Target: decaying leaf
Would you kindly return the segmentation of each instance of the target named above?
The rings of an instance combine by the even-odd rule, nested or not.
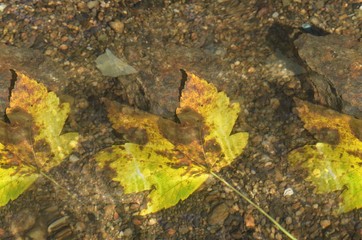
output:
[[[342,190],[340,206],[338,212],[347,212],[362,206],[362,121],[347,115],[341,114],[332,110],[300,100],[296,100],[298,114],[304,123],[305,128],[314,135],[319,142],[314,145],[307,145],[292,151],[289,155],[288,158],[292,165],[304,167],[309,173],[307,180],[312,182],[316,187],[317,193],[325,193],[338,190]]]
[[[63,159],[68,156],[77,145],[78,141],[78,134],[74,132],[71,133],[61,134],[63,126],[70,110],[69,104],[65,103],[60,104],[58,98],[55,93],[47,91],[46,87],[42,85],[22,74],[18,73],[18,79],[11,93],[10,106],[6,110],[6,115],[10,123],[0,121],[0,206],[3,206],[11,200],[15,199],[23,192],[40,176],[40,172],[47,172],[52,168],[60,164]]]
[[[183,89],[179,107],[176,111],[179,123],[124,106],[112,101],[107,101],[108,116],[115,130],[124,134],[126,139],[131,142],[123,145],[115,145],[100,152],[96,155],[96,159],[101,167],[107,167],[115,170],[114,181],[119,181],[124,188],[125,193],[133,193],[150,190],[148,206],[140,213],[143,215],[176,205],[181,200],[185,199],[196,190],[209,176],[211,171],[216,172],[228,165],[240,154],[247,143],[248,134],[243,132],[230,135],[240,109],[239,103],[230,103],[225,93],[219,91],[212,85],[192,74],[188,74],[188,78]]]

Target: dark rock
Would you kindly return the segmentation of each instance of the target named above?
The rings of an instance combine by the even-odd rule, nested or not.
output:
[[[354,116],[362,119],[362,43],[352,39],[347,36],[332,35],[322,36],[315,36],[308,34],[302,34],[295,42],[299,55],[314,72],[308,78],[314,89],[314,94],[315,100],[321,104]]]

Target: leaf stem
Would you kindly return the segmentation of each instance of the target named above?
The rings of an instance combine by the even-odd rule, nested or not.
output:
[[[74,199],[75,199],[80,202],[78,198],[67,189],[61,185],[55,180],[47,174],[42,171],[39,171],[40,175],[44,176],[46,178],[50,181],[55,185],[64,191],[71,197]]]
[[[247,197],[247,196],[242,193],[234,187],[224,179],[211,170],[210,173],[212,175],[223,183],[228,187],[231,189],[246,201],[254,207],[266,217],[279,229],[292,240],[298,240],[282,226],[272,217],[268,214],[261,208]]]

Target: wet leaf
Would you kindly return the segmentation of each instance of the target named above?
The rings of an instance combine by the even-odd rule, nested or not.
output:
[[[47,91],[46,87],[42,85],[22,74],[18,73],[18,79],[11,93],[10,103],[10,107],[5,110],[10,123],[0,122],[0,206],[7,204],[10,200],[14,200],[23,192],[39,177],[41,172],[47,172],[52,168],[60,164],[64,158],[68,156],[78,143],[78,134],[74,132],[70,133],[61,134],[63,126],[70,110],[69,104],[65,103],[60,104],[58,98],[55,93]]]
[[[96,67],[101,71],[103,76],[116,77],[137,73],[137,70],[132,67],[133,66],[128,65],[126,61],[124,59],[120,59],[115,56],[109,49],[106,49],[105,53],[97,57],[96,62]]]
[[[185,84],[180,101],[180,106],[176,110],[179,123],[154,115],[122,105],[112,101],[107,101],[108,116],[115,130],[123,134],[127,140],[133,142],[122,145],[115,145],[100,152],[96,155],[96,159],[101,167],[113,169],[114,173],[113,180],[119,182],[124,188],[125,193],[134,193],[149,190],[147,208],[140,213],[143,215],[176,205],[181,200],[185,199],[200,187],[203,182],[209,177],[211,171],[216,172],[228,165],[242,152],[247,142],[248,134],[243,132],[230,135],[240,110],[239,103],[231,103],[225,93],[219,91],[212,85],[192,74],[188,74],[188,79]]]
[[[314,105],[304,101],[296,100],[298,114],[304,123],[305,128],[314,135],[319,142],[314,145],[307,145],[292,151],[287,157],[293,166],[300,166],[308,170],[308,175],[307,180],[312,182],[316,187],[317,193],[326,193],[338,190],[342,190],[340,206],[338,212],[347,212],[362,207],[362,142],[360,136],[362,125],[362,121],[354,118],[350,116],[339,113],[321,106]]]

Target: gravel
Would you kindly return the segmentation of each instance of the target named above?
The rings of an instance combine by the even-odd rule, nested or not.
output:
[[[181,77],[180,68],[193,71],[211,82],[245,107],[235,127],[236,131],[248,131],[250,135],[249,144],[242,155],[229,167],[222,170],[220,175],[247,195],[299,239],[362,239],[361,210],[357,210],[338,216],[332,215],[333,209],[337,207],[339,192],[321,195],[315,194],[313,186],[303,180],[304,172],[290,168],[286,158],[288,151],[313,141],[292,110],[294,96],[310,100],[311,87],[302,79],[285,70],[285,61],[297,68],[302,65],[295,56],[294,39],[300,32],[302,24],[311,23],[327,32],[343,35],[361,40],[361,21],[359,12],[350,3],[338,1],[276,1],[210,0],[200,1],[166,0],[87,1],[67,0],[62,1],[10,0],[0,1],[0,7],[6,6],[0,13],[0,43],[39,52],[50,58],[67,77],[59,93],[72,102],[72,109],[65,130],[78,131],[82,135],[80,149],[61,165],[49,173],[65,190],[53,185],[45,179],[41,179],[23,195],[0,209],[0,239],[20,234],[25,237],[35,232],[40,223],[46,225],[50,222],[43,209],[54,208],[49,216],[55,216],[53,220],[69,215],[67,229],[72,232],[73,239],[285,239],[284,235],[266,218],[216,180],[211,179],[195,193],[174,207],[149,216],[136,216],[145,205],[145,194],[124,194],[122,188],[111,180],[109,173],[98,168],[93,159],[94,153],[113,144],[120,144],[123,140],[115,135],[107,118],[101,99],[105,97],[129,104],[172,119],[178,101],[178,81]],[[138,74],[116,78],[104,77],[96,68],[95,59],[108,48],[138,70]],[[25,210],[30,220],[28,224],[19,225],[19,217]],[[43,75],[48,76],[54,71],[43,69]],[[285,194],[285,189],[293,189],[293,194]]]

